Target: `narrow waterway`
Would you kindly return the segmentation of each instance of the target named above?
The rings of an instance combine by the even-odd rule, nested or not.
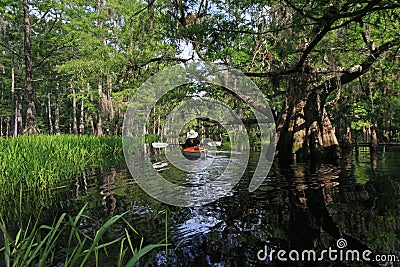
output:
[[[87,203],[85,213],[92,219],[82,222],[82,226],[87,233],[95,232],[96,227],[114,215],[129,211],[127,218],[144,239],[145,244],[164,242],[167,236],[168,249],[161,248],[147,255],[144,260],[152,266],[264,266],[269,263],[275,266],[322,266],[322,263],[314,262],[300,263],[279,261],[275,258],[267,257],[272,250],[299,251],[312,249],[319,253],[329,247],[337,249],[337,239],[346,240],[345,249],[362,251],[369,250],[374,254],[400,254],[400,150],[395,148],[381,150],[372,161],[368,149],[360,148],[359,152],[346,155],[338,166],[323,164],[316,165],[296,164],[284,169],[274,165],[263,185],[251,194],[247,189],[260,155],[255,152],[250,155],[250,162],[243,177],[230,193],[214,202],[200,207],[180,208],[160,203],[146,194],[135,182],[124,165],[107,168],[94,168],[75,180],[55,190],[52,195],[34,199],[23,199],[28,206],[21,216],[32,216],[34,209],[41,209],[41,221],[49,223],[62,212],[76,214]],[[223,171],[230,160],[224,153],[218,153],[209,167],[198,172],[181,171],[170,164],[160,164],[156,166],[163,177],[177,184],[195,186],[210,182]],[[323,266],[342,266],[345,262],[333,262],[324,257]],[[11,217],[18,213],[18,207],[2,215]],[[168,162],[162,157],[152,158],[154,162],[163,163]],[[112,252],[107,258],[107,265],[113,266]],[[393,259],[384,266],[397,266]],[[355,262],[347,262],[348,266],[355,266]],[[198,198],[207,196],[200,192]],[[195,167],[196,163],[190,162]]]

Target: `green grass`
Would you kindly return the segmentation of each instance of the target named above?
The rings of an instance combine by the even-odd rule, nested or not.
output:
[[[133,266],[139,261],[141,257],[155,248],[167,246],[167,243],[144,245],[143,239],[124,217],[126,213],[112,217],[98,227],[95,233],[90,235],[83,230],[82,222],[91,221],[89,217],[83,214],[84,208],[74,217],[64,213],[54,219],[52,225],[40,224],[41,214],[35,214],[35,223],[20,216],[26,213],[32,218],[29,211],[34,206],[42,207],[46,205],[40,201],[52,198],[57,194],[56,189],[70,184],[85,171],[94,167],[103,167],[117,164],[123,161],[122,142],[121,137],[104,137],[64,135],[58,136],[36,135],[13,138],[0,138],[0,202],[2,206],[0,216],[0,235],[2,231],[0,252],[4,254],[4,259],[0,261],[8,266],[47,266],[51,265],[74,266],[101,266],[105,259],[111,258],[117,266]],[[19,219],[17,229],[12,223]]]
[[[0,195],[5,194],[19,195],[21,190],[44,190],[56,187],[64,181],[68,181],[80,174],[86,169],[95,166],[103,166],[111,161],[122,160],[123,158],[121,137],[105,137],[85,136],[63,135],[58,136],[40,135],[32,135],[30,136],[23,136],[16,138],[0,138]]]
[[[113,216],[98,228],[93,238],[84,233],[80,227],[81,222],[90,219],[83,214],[85,207],[80,210],[77,216],[73,217],[64,213],[50,225],[28,224],[25,229],[20,229],[13,237],[7,230],[6,224],[1,220],[0,225],[0,229],[3,234],[4,244],[0,251],[4,253],[4,261],[7,267],[14,266],[47,266],[51,265],[64,266],[102,266],[101,262],[104,257],[113,259],[115,266],[134,266],[140,259],[140,258],[154,249],[160,247],[168,246],[168,244],[152,244],[142,247],[143,243],[143,239],[128,221],[124,219],[124,214]],[[109,240],[103,240],[109,238],[104,238],[108,232],[115,232],[114,228],[123,228],[122,234]],[[137,249],[133,246],[135,239],[140,239],[140,244]]]

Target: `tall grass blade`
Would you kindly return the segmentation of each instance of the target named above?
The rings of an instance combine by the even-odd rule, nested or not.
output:
[[[127,238],[122,238],[121,242],[120,247],[118,258],[118,262],[117,266],[119,267],[122,266],[123,259],[126,251],[127,249],[128,248],[124,249],[124,243],[126,239]],[[126,229],[125,230],[126,232]]]
[[[80,234],[80,232],[77,226],[79,221],[82,217],[84,217],[83,213],[87,206],[87,204],[85,204],[74,219],[70,215],[67,223],[71,229],[69,236],[68,243],[68,247],[72,247],[72,241],[73,237],[75,237],[79,245],[74,248],[71,254],[69,254],[69,250],[67,250],[66,258],[65,262],[65,266],[69,266],[69,265],[73,266],[82,252],[87,238],[85,237],[82,241]]]
[[[50,253],[53,251],[57,241],[62,232],[60,231],[60,227],[67,213],[63,213],[60,217],[55,226],[54,227],[42,226],[38,229],[48,229],[50,233],[48,233],[43,241],[44,242],[46,242],[42,245],[45,247],[41,254],[41,255],[40,259],[38,267],[45,266],[46,262],[46,261],[49,257]]]
[[[11,253],[9,244],[10,242],[10,240],[7,231],[6,226],[4,222],[3,218],[1,218],[0,229],[3,233],[4,241],[4,255],[6,266],[6,267],[10,267],[10,257]]]
[[[97,251],[98,244],[100,240],[104,234],[107,230],[109,228],[117,221],[123,216],[126,214],[124,213],[125,214],[117,215],[116,215],[111,218],[101,226],[99,230],[98,230],[91,246],[87,252],[80,266],[84,266],[85,264],[92,252]]]
[[[125,266],[128,267],[133,267],[140,259],[142,257],[148,253],[152,250],[156,248],[163,247],[167,244],[150,244],[152,245],[148,245],[138,251],[128,262]]]

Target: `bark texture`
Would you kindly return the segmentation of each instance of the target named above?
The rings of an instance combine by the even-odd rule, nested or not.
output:
[[[349,127],[347,127],[345,132],[342,137],[342,148],[345,149],[352,149],[353,146],[352,141],[352,137],[351,128]]]
[[[278,143],[277,145],[278,157],[281,163],[290,163],[294,160],[299,161],[305,161],[310,160],[317,161],[322,159],[327,160],[334,160],[340,157],[340,151],[339,144],[335,135],[335,131],[324,107],[325,100],[317,91],[312,89],[312,75],[308,72],[293,76],[287,96],[285,107],[279,119],[277,128],[278,136]]]
[[[29,5],[28,0],[23,0],[24,16],[24,49],[25,71],[25,83],[28,103],[27,107],[26,116],[26,121],[24,130],[24,134],[32,134],[39,133],[39,130],[36,119],[35,96],[34,89],[32,85],[32,79],[33,73],[32,68],[31,48],[30,39],[31,28],[29,14]]]

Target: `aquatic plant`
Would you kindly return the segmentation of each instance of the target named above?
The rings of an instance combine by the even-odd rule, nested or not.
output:
[[[115,266],[133,266],[145,255],[154,249],[160,247],[168,246],[168,244],[150,244],[143,247],[143,239],[130,223],[123,217],[126,213],[113,216],[100,226],[92,238],[81,229],[82,222],[90,219],[83,213],[85,208],[84,206],[78,214],[74,217],[64,213],[50,225],[38,225],[37,221],[33,226],[30,222],[24,229],[21,228],[14,236],[7,231],[7,227],[2,219],[0,223],[0,229],[3,233],[4,245],[0,250],[4,252],[4,262],[7,267],[14,266],[47,266],[51,265],[64,266],[82,266],[91,265],[100,266],[100,263],[106,255],[114,260]],[[115,227],[123,228],[122,234],[109,240],[103,241],[104,236]],[[139,247],[135,248],[134,245],[135,241],[130,232],[140,239]],[[123,226],[116,223],[120,223],[123,222]],[[112,257],[110,251],[113,250]]]
[[[0,138],[0,195],[9,194],[15,195],[20,194],[20,190],[45,190],[59,186],[61,182],[66,181],[78,175],[84,170],[90,167],[104,165],[111,161],[120,161],[123,159],[121,138],[114,136],[104,137],[64,135],[57,136],[43,135],[34,135],[30,136],[23,136],[16,138]]]

